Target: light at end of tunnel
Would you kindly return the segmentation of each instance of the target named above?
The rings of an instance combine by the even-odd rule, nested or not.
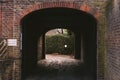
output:
[[[67,48],[67,45],[64,45],[65,48]]]

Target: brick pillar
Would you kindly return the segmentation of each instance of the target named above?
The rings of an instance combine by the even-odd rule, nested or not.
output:
[[[40,60],[42,59],[42,37],[41,35],[38,41],[38,58],[37,56],[38,60]]]
[[[0,38],[2,35],[2,3],[0,3]]]
[[[105,80],[120,80],[120,0],[109,0],[112,2],[109,2],[109,6],[107,6],[107,11],[105,12],[109,13],[107,15],[107,67],[106,65],[107,73],[106,77],[107,79]]]
[[[45,59],[45,34],[43,34],[42,37],[42,59]]]
[[[75,34],[75,59],[81,59],[81,36],[79,34]]]

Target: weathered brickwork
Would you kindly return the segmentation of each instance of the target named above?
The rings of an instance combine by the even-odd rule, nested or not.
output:
[[[5,28],[3,29],[2,30],[2,35],[5,37],[12,37],[12,32],[9,31],[12,31],[13,27],[12,29],[13,25],[13,15],[14,13],[13,12],[14,8],[13,10],[14,5],[13,7],[13,1],[12,0],[10,1],[3,1],[5,2],[1,3],[1,7],[2,13],[1,12],[2,17],[1,15],[2,25],[1,24],[2,28]]]
[[[0,3],[0,35],[2,35],[2,20],[1,16],[2,18],[2,12],[1,14],[2,10],[1,9],[2,7]]]
[[[108,6],[110,7],[107,8],[111,7],[113,8],[109,9],[108,13],[109,13],[107,17],[107,65],[108,73],[107,77],[108,75],[108,80],[120,80],[120,1],[118,0],[113,0],[112,4]]]
[[[97,56],[98,60],[97,58],[98,62],[97,64],[98,68],[97,71],[98,69],[97,73],[98,72],[97,74],[98,78],[97,76],[98,80],[106,80],[104,79],[105,73],[105,61],[106,47],[106,41],[105,43],[106,35],[105,37],[106,32],[106,28],[105,23],[106,23],[105,19],[105,15],[103,14],[102,13],[99,17],[98,22],[97,34],[98,38],[97,36],[98,45],[97,43],[98,46],[97,47],[98,55],[97,53],[98,57]]]
[[[11,69],[10,67],[8,68],[10,69],[5,73],[9,73],[5,75],[8,76],[12,76],[11,79],[12,80],[21,80],[21,60],[22,56],[20,48],[21,46],[21,26],[20,22],[23,17],[32,12],[38,10],[46,8],[59,7],[73,8],[76,9],[85,11],[95,16],[95,17],[99,16],[97,15],[98,13],[95,8],[92,4],[90,5],[91,4],[86,5],[84,1],[85,0],[13,0],[15,1],[11,0],[7,0],[6,2],[2,3],[0,3],[1,4],[0,7],[1,8],[0,13],[0,36],[4,38],[4,37],[7,38],[13,38],[17,39],[17,46],[13,47],[8,47],[8,51],[11,58],[13,58],[13,63],[11,65]],[[103,68],[100,61],[102,60],[98,60],[98,65],[99,63],[98,68],[100,73],[100,70],[103,70]],[[98,76],[98,80],[104,80],[104,76],[103,75],[105,74],[100,74],[100,76]],[[13,72],[12,73],[11,75],[9,72],[8,72],[9,70]],[[101,56],[100,58],[98,54],[98,59],[102,59],[102,58]],[[10,80],[6,78],[5,80]],[[110,43],[109,46],[111,46]],[[1,78],[0,80],[2,80]]]

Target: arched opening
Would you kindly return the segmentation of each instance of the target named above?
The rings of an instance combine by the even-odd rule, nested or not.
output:
[[[57,29],[48,30],[50,31],[46,32],[45,37],[45,53],[48,54],[56,54],[61,55],[59,54],[63,55],[61,54],[66,55],[72,55],[70,56],[74,55],[74,51],[75,53],[74,48],[74,39],[75,37],[73,32],[67,29],[59,28],[55,28]]]
[[[75,39],[74,41],[75,37],[74,32],[71,31],[71,30],[60,28],[55,28],[57,29],[52,29],[46,32],[45,34],[45,38],[42,38],[42,36],[39,38],[38,43],[38,60],[45,59],[47,59],[47,54],[48,56],[52,54],[57,56],[58,55],[66,55],[70,57],[71,55],[71,58],[75,58],[75,48],[74,50],[75,46]]]
[[[41,35],[43,39],[45,39],[45,34],[48,30],[58,28],[65,28],[70,30],[74,32],[75,36],[75,59],[81,59],[81,55],[82,53],[83,62],[78,64],[78,69],[76,68],[75,67],[73,72],[71,72],[71,73],[77,76],[79,76],[77,80],[81,79],[90,80],[96,80],[96,62],[97,62],[96,58],[97,50],[96,52],[97,47],[96,42],[97,44],[96,36],[97,32],[96,28],[97,24],[96,19],[91,15],[85,12],[79,10],[68,8],[46,8],[48,9],[43,9],[35,11],[27,15],[21,20],[22,36],[22,66],[21,64],[22,70],[22,80],[23,80],[29,76],[30,75],[34,74],[39,73],[39,70],[43,69],[41,68],[37,69],[38,67],[37,63],[38,59],[37,57],[38,53],[38,41]],[[57,73],[55,70],[55,75],[56,73],[58,77],[60,77],[58,74],[59,71],[57,69]],[[42,45],[42,47],[45,47],[45,45]],[[42,48],[45,52],[45,48]],[[44,42],[45,40],[43,40],[43,44]],[[42,53],[46,53],[44,52],[42,52]],[[58,26],[60,27],[55,27]],[[72,75],[67,75],[70,76]],[[44,59],[44,56],[43,57]]]

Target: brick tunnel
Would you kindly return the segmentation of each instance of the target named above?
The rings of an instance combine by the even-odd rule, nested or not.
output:
[[[48,31],[52,29],[58,28],[62,28],[67,29],[75,33],[75,48],[74,60],[79,60],[84,59],[84,61],[83,62],[79,64],[79,72],[77,68],[72,68],[78,71],[74,74],[79,76],[76,80],[80,80],[80,76],[86,76],[90,76],[89,79],[84,79],[86,80],[90,80],[90,78],[93,80],[120,80],[120,36],[120,0],[0,0],[0,80],[24,80],[26,78],[28,79],[29,75],[37,74],[36,73],[40,74],[41,73],[36,71],[40,71],[43,69],[39,67],[37,63],[38,62],[37,57],[39,53],[38,52],[38,45],[39,45],[38,41],[42,35],[43,42],[42,49],[42,58],[44,59],[46,55],[44,51],[45,51],[44,40],[44,34]],[[97,17],[98,23],[98,25],[94,17],[93,16]],[[23,41],[21,41],[21,32],[23,37]],[[42,80],[42,76],[38,76],[41,78],[37,79],[38,80]],[[70,77],[64,80],[69,80],[73,78]],[[53,76],[57,76],[60,78],[60,77],[57,72],[57,74]],[[30,80],[34,80],[35,78],[34,79],[30,79]],[[22,48],[22,52],[21,54],[21,50]],[[49,80],[52,78],[48,78]],[[74,77],[73,75],[70,76]],[[23,45],[20,44],[23,43]],[[50,72],[49,71],[48,76]],[[85,72],[83,73],[80,72]],[[54,79],[57,80],[59,79]],[[22,79],[21,78],[22,75]]]
[[[81,60],[81,57],[83,58],[83,62],[80,64],[78,65],[83,66],[79,69],[83,71],[79,72],[79,75],[90,76],[90,79],[83,79],[86,80],[96,80],[97,60],[96,61],[97,49],[97,37],[96,39],[97,33],[97,29],[96,31],[97,24],[97,20],[90,14],[76,9],[68,8],[63,8],[57,7],[55,8],[48,8],[35,11],[28,14],[24,17],[23,17],[21,21],[22,39],[22,69],[22,80],[23,80],[28,76],[34,73],[36,73],[34,69],[38,68],[37,67],[38,43],[40,36],[42,36],[43,42],[44,43],[44,37],[46,32],[52,29],[59,28],[63,28],[71,30],[75,35],[75,55],[74,53],[75,59]],[[44,48],[45,50],[45,48],[43,43],[42,48],[43,46],[42,51],[43,49],[42,55],[43,59],[45,56]],[[81,54],[81,49],[83,49],[83,56],[81,56],[82,53]],[[83,44],[82,46],[80,45]],[[81,42],[82,40],[82,44]]]

